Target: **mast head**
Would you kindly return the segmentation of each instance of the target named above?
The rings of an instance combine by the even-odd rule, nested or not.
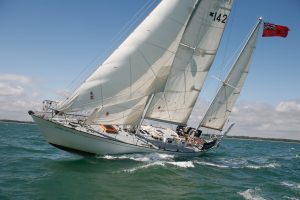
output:
[[[261,17],[259,17],[259,21],[262,21],[263,18]]]

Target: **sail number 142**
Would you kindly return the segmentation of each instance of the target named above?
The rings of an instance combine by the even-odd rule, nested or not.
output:
[[[217,21],[221,23],[226,23],[228,15],[227,14],[223,14],[215,12],[210,12],[210,16],[212,17],[214,21]]]

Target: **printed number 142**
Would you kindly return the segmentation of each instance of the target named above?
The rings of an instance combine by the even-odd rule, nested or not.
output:
[[[227,15],[225,14],[219,14],[216,12],[214,12],[213,16],[213,20],[216,21],[220,22],[221,23],[226,23],[227,17]]]

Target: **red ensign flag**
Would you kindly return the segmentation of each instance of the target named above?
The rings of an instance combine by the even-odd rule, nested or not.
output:
[[[263,37],[270,37],[274,36],[287,37],[288,34],[289,28],[285,26],[277,25],[269,23],[264,23]]]

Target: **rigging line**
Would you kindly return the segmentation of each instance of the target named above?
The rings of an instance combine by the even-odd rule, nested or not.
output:
[[[139,20],[144,13],[152,7],[157,2],[153,1],[150,1],[143,5],[130,19],[121,29],[111,40],[110,42],[111,46],[107,48],[106,49],[102,54],[94,58],[75,78],[67,87],[68,88],[72,91],[76,90],[73,88],[78,87],[78,84],[75,85],[76,82],[81,79],[85,79],[83,77],[87,76],[87,74],[90,74],[91,68],[95,68],[92,66],[101,58],[105,57],[105,54],[109,53],[111,50],[122,37],[127,32],[133,27],[137,20]]]
[[[221,62],[221,66],[223,66],[219,73],[219,77],[221,77],[223,73],[224,74],[225,74],[225,70],[229,67],[230,63],[229,61],[233,59],[233,56],[229,57],[231,58],[226,59],[228,55],[228,49],[229,43],[231,39],[232,33],[232,28],[235,21],[236,10],[233,8],[237,6],[236,5],[238,1],[234,4],[233,3],[231,10],[229,18],[231,19],[231,23],[229,25],[228,31],[227,42],[225,42],[225,47],[222,61]],[[236,55],[238,51],[237,51],[233,54]],[[242,44],[241,46],[237,49],[241,48]],[[227,59],[227,63],[226,61]]]
[[[149,3],[151,4],[145,4],[145,6],[137,13],[130,19],[129,23],[126,24],[118,33],[114,39],[113,45],[111,45],[110,49],[113,49],[116,44],[117,46],[118,41],[119,41],[124,37],[125,37],[128,32],[132,29],[133,29],[136,24],[136,25],[138,21],[142,19],[142,14],[143,16],[146,12],[148,10],[154,6],[152,5],[156,2],[154,1],[153,1]]]
[[[237,47],[235,51],[230,57],[230,58],[227,59],[227,62],[222,69],[220,73],[219,80],[221,76],[221,74],[221,73],[225,73],[222,76],[225,76],[229,73],[227,72],[226,74],[226,68],[230,67],[235,63],[232,63],[236,60],[235,59],[238,55],[245,43],[246,42],[241,42],[239,46],[238,45],[238,49]],[[245,37],[247,38],[242,41],[246,41],[248,36]],[[223,79],[225,78],[221,78],[221,80]]]
[[[132,77],[132,59],[130,55],[129,60],[129,70],[130,84],[130,98],[132,98],[132,82],[133,84]]]
[[[134,15],[129,21],[116,35],[111,41],[111,43],[112,43],[110,47],[105,49],[105,50],[98,58],[99,58],[98,60],[102,57],[107,57],[107,53],[108,55],[115,47],[124,36],[125,38],[126,33],[134,26],[137,20],[139,20],[140,16],[144,13],[145,13],[147,9],[148,9],[151,5],[152,7],[153,1],[152,4],[147,4]],[[87,68],[86,72],[89,68],[89,71],[84,74],[91,74],[93,70],[92,65],[90,66],[92,67]],[[94,62],[92,63],[96,63],[97,60],[97,57]]]

